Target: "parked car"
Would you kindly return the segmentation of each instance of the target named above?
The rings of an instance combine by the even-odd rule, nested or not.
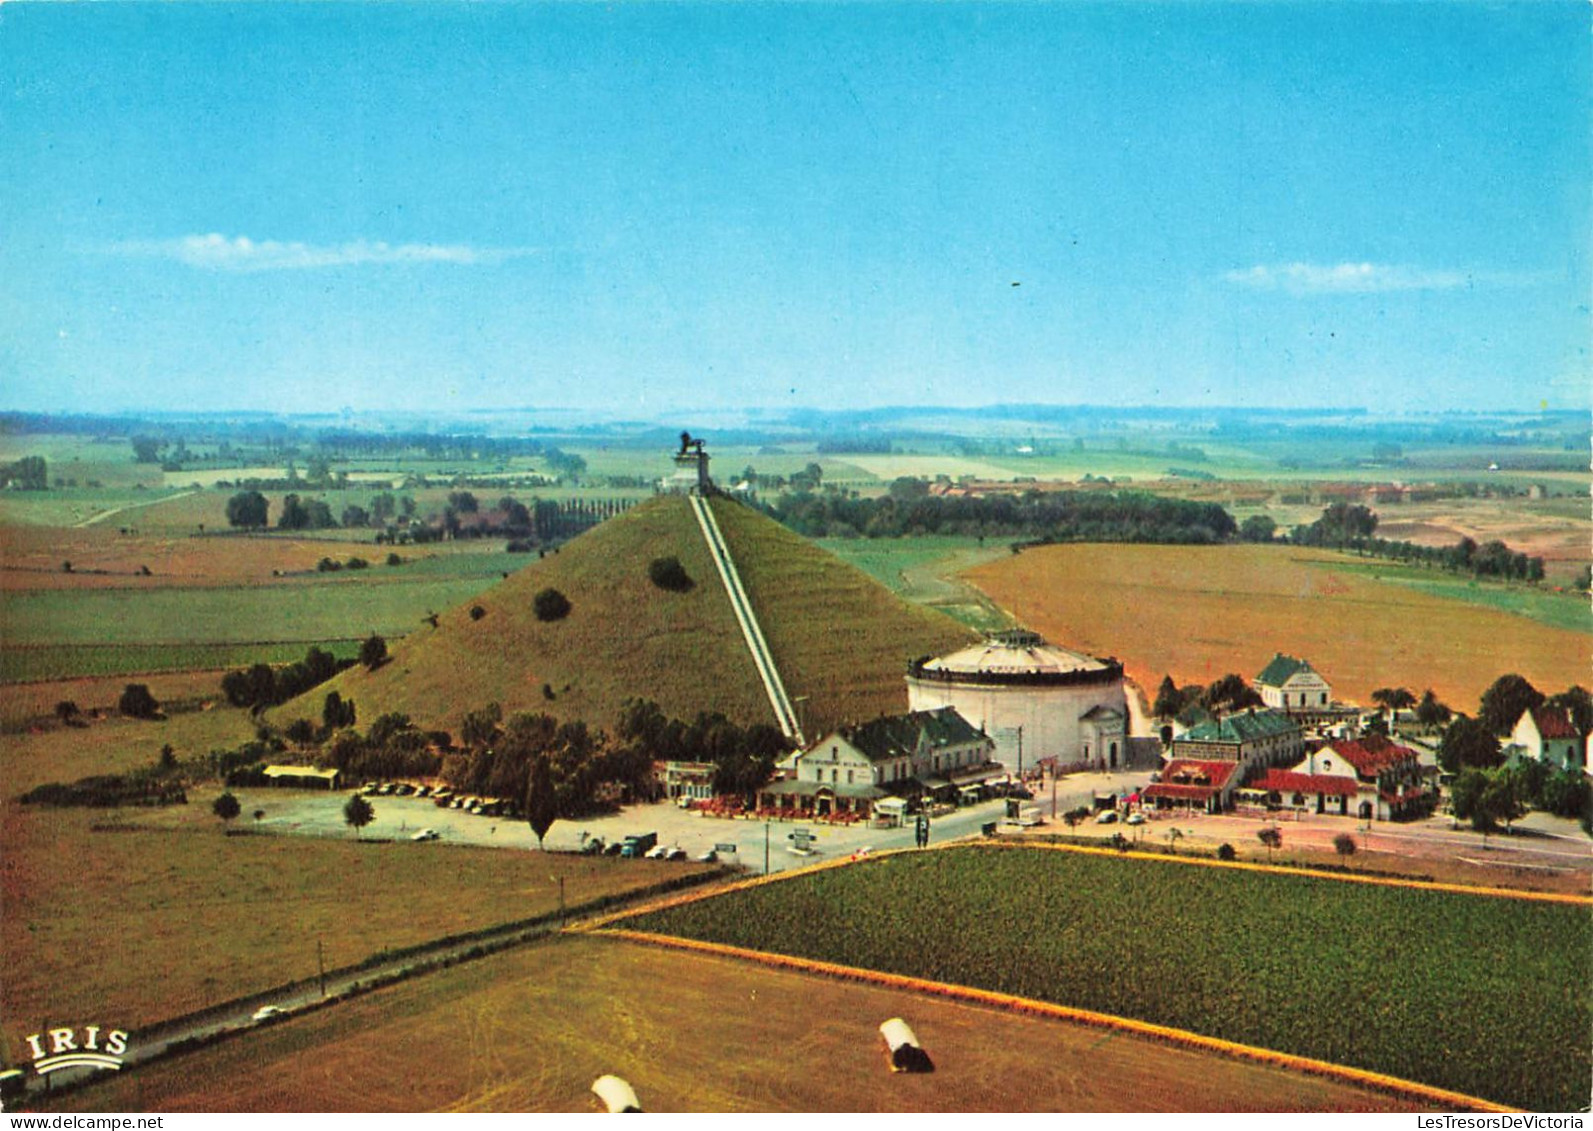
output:
[[[617,841],[607,845],[603,851],[603,855],[613,857],[617,857],[622,855],[625,847],[622,842]]]
[[[703,863],[714,863],[718,861],[718,855],[715,849],[710,849],[698,854],[695,858],[696,862]]]
[[[1118,820],[1118,813],[1114,810],[1108,809],[1100,812],[1096,818],[1096,823],[1104,825],[1114,823]]]
[[[410,839],[417,842],[437,840],[441,837],[434,829],[428,828],[424,828],[413,834]]]
[[[668,846],[662,845],[655,845],[647,850],[644,854],[644,858],[649,859],[664,859],[669,851]]]
[[[663,859],[670,861],[682,861],[688,859],[688,854],[684,849],[677,847],[672,847],[665,852]]]
[[[1139,825],[1144,823],[1146,818],[1143,812],[1137,811],[1128,815],[1126,819],[1126,824],[1131,825]]]

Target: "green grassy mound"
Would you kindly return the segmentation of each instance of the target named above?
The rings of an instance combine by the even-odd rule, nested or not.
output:
[[[404,712],[423,725],[453,728],[463,713],[495,700],[508,712],[531,709],[607,727],[627,697],[653,698],[668,714],[689,719],[702,710],[719,711],[741,723],[772,722],[774,717],[686,499],[666,496],[611,519],[489,589],[394,644],[389,662],[373,672],[355,668],[278,712],[279,717],[319,716],[321,699],[332,689],[356,703],[361,726],[388,711]],[[909,657],[963,643],[969,632],[945,617],[908,605],[861,573],[761,515],[726,500],[714,505],[790,695],[810,697],[804,712],[811,723],[905,709],[904,666]],[[660,589],[647,575],[653,558],[676,556],[695,585],[685,593]],[[544,623],[532,612],[535,595],[548,587],[566,595],[572,608],[566,617]]]
[[[1586,1037],[1593,1023],[1593,919],[1586,908],[1111,857],[970,848],[890,858],[707,900],[631,919],[627,926],[996,990],[1144,1020],[1286,1052],[1348,1064],[1531,1109],[1569,1112],[1584,1105],[1592,1059]]]

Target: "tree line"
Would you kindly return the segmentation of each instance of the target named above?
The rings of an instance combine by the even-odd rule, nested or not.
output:
[[[763,509],[786,526],[809,537],[893,537],[921,535],[987,536],[1022,540],[1017,546],[1070,541],[1091,541],[1207,544],[1229,540],[1239,532],[1233,517],[1218,504],[1169,498],[1141,491],[1027,492],[1021,495],[961,496],[932,496],[923,480],[905,478],[895,481],[886,495],[872,499],[834,491],[785,493]]]
[[[494,510],[486,510],[474,492],[464,490],[451,491],[442,512],[425,523],[414,522],[418,507],[411,496],[380,492],[371,499],[369,506],[346,504],[336,516],[328,502],[290,492],[284,496],[275,524],[278,530],[359,529],[378,529],[377,543],[417,543],[475,537],[507,537],[528,545],[564,540],[632,507],[636,499],[578,499],[557,501],[534,498],[527,505],[509,494],[498,499]],[[236,493],[227,501],[226,516],[231,527],[254,531],[271,526],[271,501],[259,490],[252,489]]]
[[[1469,572],[1476,576],[1536,582],[1544,578],[1544,559],[1512,550],[1504,541],[1490,540],[1480,545],[1468,536],[1447,547],[1426,546],[1402,540],[1391,540],[1373,537],[1379,521],[1378,515],[1366,506],[1336,502],[1325,509],[1320,517],[1310,524],[1296,527],[1289,540],[1297,545],[1339,548],[1378,557],[1457,572]]]
[[[421,729],[405,713],[383,713],[362,733],[354,729],[355,705],[332,692],[326,697],[319,729],[311,719],[294,720],[281,733],[302,747],[318,749],[318,762],[356,780],[439,777],[457,792],[504,799],[516,813],[523,810],[536,773],[543,773],[556,819],[574,818],[606,810],[624,802],[656,799],[659,788],[653,773],[654,760],[711,763],[716,793],[751,795],[771,778],[776,761],[790,749],[779,729],[764,723],[743,727],[719,713],[701,713],[691,722],[667,716],[653,700],[627,699],[611,730],[595,729],[580,719],[562,722],[542,712],[517,712],[506,717],[499,704],[493,702],[464,714],[457,741],[446,731]],[[255,785],[272,748],[255,743],[216,762],[230,785]]]

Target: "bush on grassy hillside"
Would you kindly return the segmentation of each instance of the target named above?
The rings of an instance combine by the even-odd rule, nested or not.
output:
[[[572,607],[568,598],[558,590],[550,587],[544,589],[537,593],[533,600],[533,610],[538,620],[545,622],[557,621],[568,615]]]
[[[694,587],[694,582],[676,556],[654,558],[649,565],[649,576],[653,584],[659,588],[675,592],[685,592]]]

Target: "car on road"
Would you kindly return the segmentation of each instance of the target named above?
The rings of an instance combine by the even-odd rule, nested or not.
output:
[[[670,850],[668,846],[659,844],[649,848],[644,854],[644,858],[648,859],[659,860],[664,859]]]
[[[1128,815],[1126,819],[1125,823],[1129,825],[1139,825],[1144,823],[1146,819],[1144,813],[1140,812],[1135,812]]]
[[[695,858],[696,862],[703,863],[714,863],[718,861],[718,853],[715,849],[710,849],[698,854]]]
[[[252,1012],[251,1021],[259,1022],[283,1015],[287,1012],[282,1007],[274,1005],[265,1005]]]
[[[436,830],[429,828],[424,828],[413,834],[410,839],[417,842],[437,840],[440,839],[440,834]]]
[[[1102,825],[1114,823],[1118,820],[1118,813],[1114,810],[1108,809],[1100,812],[1096,818],[1096,823]]]
[[[684,849],[677,847],[673,847],[668,849],[663,858],[668,861],[681,861],[688,859],[688,854]]]

